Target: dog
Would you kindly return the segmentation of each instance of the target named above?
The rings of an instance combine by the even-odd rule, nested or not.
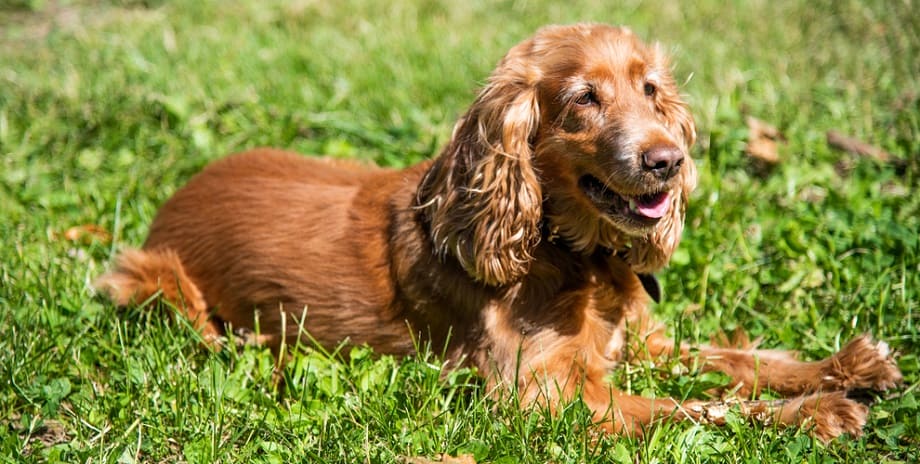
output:
[[[828,359],[805,363],[786,351],[674,344],[648,309],[660,292],[652,274],[665,266],[679,243],[689,198],[698,178],[689,150],[696,138],[694,121],[678,90],[661,46],[644,44],[630,29],[594,24],[546,27],[510,50],[499,63],[437,158],[402,170],[310,158],[273,149],[257,149],[213,162],[160,208],[142,249],[123,251],[113,270],[99,279],[96,286],[122,306],[146,301],[159,294],[209,340],[216,340],[230,328],[258,329],[260,342],[277,349],[306,339],[330,348],[343,342],[369,345],[379,353],[411,355],[421,341],[443,349],[449,363],[474,366],[492,389],[517,392],[524,405],[556,406],[579,397],[591,408],[600,427],[612,433],[641,434],[648,424],[660,418],[723,423],[726,405],[755,420],[787,426],[807,424],[825,442],[845,433],[860,436],[869,408],[847,396],[851,391],[892,389],[902,380],[886,344],[861,335]],[[722,371],[732,379],[730,390],[743,399],[767,389],[787,397],[779,401],[713,401],[639,397],[616,390],[605,377],[624,360],[672,355],[708,371]]]

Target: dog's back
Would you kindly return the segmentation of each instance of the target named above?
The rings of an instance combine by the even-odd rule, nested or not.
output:
[[[330,346],[347,338],[358,343],[366,342],[400,351],[412,350],[404,322],[387,327],[393,296],[387,258],[388,205],[385,200],[394,196],[379,189],[398,184],[388,180],[396,172],[346,161],[309,158],[277,150],[261,149],[232,156],[209,165],[161,207],[142,250],[128,250],[120,256],[117,268],[100,279],[97,285],[112,296],[118,305],[143,302],[161,290],[165,299],[183,311],[206,336],[219,335],[227,321],[235,328],[254,328],[253,310],[259,309],[259,325],[272,329],[265,342],[276,346],[284,335],[298,335],[298,320],[306,308],[310,330]],[[376,235],[355,236],[355,223],[367,225]]]

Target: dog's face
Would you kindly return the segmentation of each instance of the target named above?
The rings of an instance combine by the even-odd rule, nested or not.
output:
[[[601,216],[627,235],[636,236],[648,233],[669,212],[671,195],[680,195],[682,166],[688,161],[683,129],[674,123],[675,115],[668,113],[667,103],[661,101],[674,92],[672,80],[655,52],[646,49],[628,31],[604,29],[600,38],[591,35],[580,41],[578,53],[559,53],[559,62],[552,62],[537,87],[546,122],[540,126],[535,153],[539,158],[558,158],[549,161],[570,172],[564,181],[577,183],[565,187],[581,193]]]
[[[530,45],[530,52],[539,56],[540,77],[536,85],[541,117],[538,131],[534,136],[534,163],[543,183],[545,214],[561,236],[577,248],[588,250],[601,246],[632,254],[631,265],[642,271],[651,271],[663,265],[679,238],[687,196],[696,184],[696,170],[687,151],[695,138],[693,121],[679,95],[664,54],[656,47],[646,47],[629,30],[600,26],[549,28],[538,34]],[[650,245],[659,256],[649,256]]]
[[[473,278],[495,286],[510,283],[527,272],[534,247],[542,240],[560,238],[575,252],[591,253],[600,246],[619,252],[637,272],[651,272],[664,266],[679,242],[687,199],[696,182],[696,170],[687,152],[695,137],[694,121],[678,93],[665,56],[658,47],[646,47],[629,30],[600,25],[549,26],[507,52],[470,108],[456,126],[451,141],[424,179],[417,194],[419,207],[425,211],[433,243],[442,255],[453,255]],[[542,236],[548,225],[550,236]]]

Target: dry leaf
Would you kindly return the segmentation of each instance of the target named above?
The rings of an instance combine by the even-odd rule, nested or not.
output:
[[[886,163],[892,161],[892,156],[882,149],[864,142],[852,137],[846,136],[836,131],[831,130],[827,132],[827,142],[829,146],[846,151],[846,152],[860,156],[871,158]]]
[[[454,457],[447,455],[442,455],[438,457],[438,460],[432,460],[422,457],[406,458],[406,464],[477,464],[472,454],[465,454]]]
[[[778,142],[784,142],[785,138],[779,130],[774,126],[753,117],[747,116],[746,121],[749,133],[746,149],[747,154],[756,161],[765,165],[765,167],[771,167],[777,164],[781,161],[778,153]]]
[[[777,149],[777,145],[775,141],[761,138],[762,139],[750,139],[746,146],[746,151],[749,156],[761,162],[771,165],[779,164],[780,161]]]
[[[111,234],[101,226],[93,224],[85,224],[83,225],[75,226],[68,229],[63,233],[63,238],[73,242],[90,243],[94,241],[99,241],[105,243],[109,242],[111,239]]]
[[[786,140],[784,136],[776,127],[754,117],[748,116],[746,119],[746,123],[748,127],[750,135],[757,138],[767,138],[773,140],[779,140],[784,141]]]

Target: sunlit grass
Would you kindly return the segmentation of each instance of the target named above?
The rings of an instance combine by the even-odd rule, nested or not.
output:
[[[920,21],[908,2],[548,2],[350,2],[274,1],[129,1],[0,2],[0,335],[0,454],[10,461],[91,462],[394,462],[406,457],[469,454],[479,462],[917,462],[920,439],[917,398],[920,294],[920,162]],[[146,310],[117,311],[89,288],[119,248],[141,244],[157,207],[206,162],[244,148],[269,145],[322,155],[365,159],[400,167],[434,155],[502,52],[544,24],[581,20],[630,25],[641,36],[662,42],[674,56],[675,73],[697,117],[700,135],[694,154],[701,173],[682,247],[662,276],[666,300],[655,309],[681,338],[705,342],[716,331],[743,328],[769,346],[800,350],[806,358],[826,356],[858,333],[869,332],[892,343],[907,381],[900,394],[876,404],[864,438],[819,445],[805,432],[754,426],[734,417],[725,428],[672,423],[649,431],[645,439],[592,437],[589,412],[577,401],[553,416],[490,397],[484,384],[469,370],[442,373],[438,357],[424,353],[407,360],[374,356],[365,348],[297,355],[279,369],[269,351],[255,347],[207,352],[187,327]],[[699,395],[714,378],[695,374],[668,379],[674,365],[632,366],[614,372],[613,381],[647,394]],[[788,141],[780,146],[781,164],[766,173],[744,155],[747,115],[777,125]],[[901,162],[886,166],[829,148],[824,136],[832,128],[890,151]],[[75,242],[66,238],[68,228],[96,224],[105,234],[88,232]]]

